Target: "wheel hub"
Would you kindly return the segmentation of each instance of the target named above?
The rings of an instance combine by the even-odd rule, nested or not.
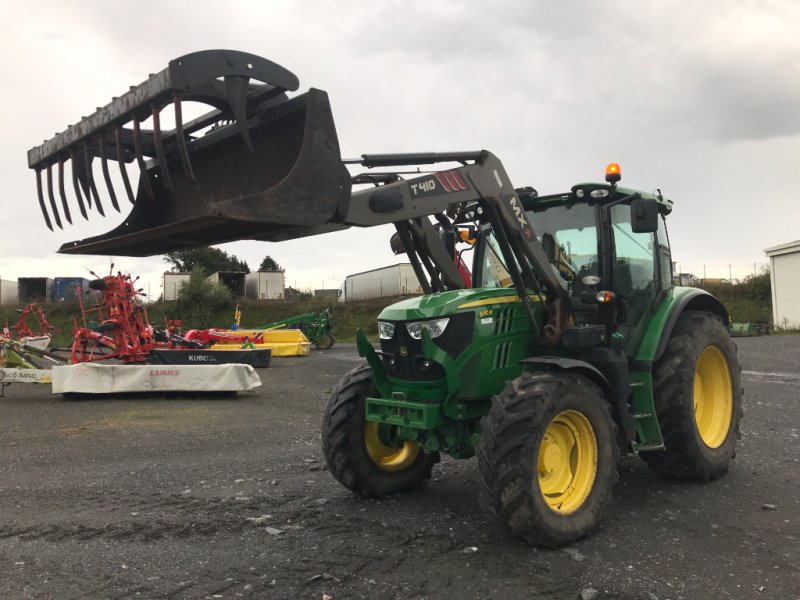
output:
[[[406,469],[414,463],[421,449],[418,443],[408,440],[403,441],[401,446],[389,445],[384,438],[389,437],[386,430],[390,427],[376,422],[366,422],[365,427],[365,434],[364,439],[368,455],[378,468],[385,471],[400,471]]]
[[[540,459],[539,470],[551,476],[554,472],[562,467],[563,458],[561,449],[558,444],[549,438],[546,438],[543,442],[542,449],[540,455]]]

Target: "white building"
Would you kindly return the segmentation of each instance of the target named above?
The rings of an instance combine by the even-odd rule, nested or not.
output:
[[[800,295],[800,240],[765,249],[765,253],[770,259],[771,285],[772,289],[773,321],[776,328],[791,329],[800,328],[800,304],[797,300]]]

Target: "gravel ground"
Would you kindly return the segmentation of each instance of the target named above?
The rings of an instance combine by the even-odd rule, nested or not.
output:
[[[348,493],[326,472],[320,450],[319,428],[323,404],[338,379],[359,361],[351,344],[302,358],[274,359],[271,367],[260,371],[264,388],[232,398],[145,398],[65,400],[41,386],[13,384],[0,402],[0,598],[302,598],[476,598],[615,599],[800,598],[800,445],[800,335],[737,339],[744,374],[745,414],[737,457],[725,478],[702,486],[660,479],[635,457],[623,458],[611,508],[593,536],[561,550],[527,548],[493,528],[476,503],[475,461],[442,460],[427,488],[381,500],[365,500]]]

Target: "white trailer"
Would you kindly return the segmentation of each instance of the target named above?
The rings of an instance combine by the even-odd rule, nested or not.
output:
[[[162,296],[164,301],[172,301],[177,300],[181,283],[189,281],[191,274],[189,273],[177,272],[166,272],[163,274],[162,285]]]
[[[340,291],[340,301],[349,301],[385,297],[421,294],[423,292],[418,279],[410,263],[402,263],[347,276]]]
[[[281,300],[285,298],[285,275],[284,271],[258,271],[250,273],[245,276],[245,296],[247,299],[260,300]]]
[[[18,283],[15,281],[0,279],[0,304],[4,305],[17,304],[18,302]]]

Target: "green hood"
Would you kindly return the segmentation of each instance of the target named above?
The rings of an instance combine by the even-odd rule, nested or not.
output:
[[[454,314],[460,310],[468,310],[483,306],[491,307],[498,304],[520,302],[519,298],[514,290],[501,288],[478,288],[451,291],[433,294],[413,297],[391,305],[385,308],[377,319],[385,321],[411,321],[437,318]],[[535,296],[531,296],[534,301],[539,299]]]

